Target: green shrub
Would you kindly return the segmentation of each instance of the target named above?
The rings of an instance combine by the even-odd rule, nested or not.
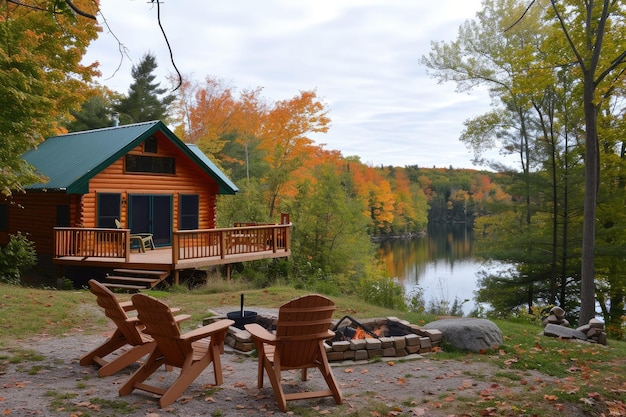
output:
[[[404,293],[404,287],[390,278],[386,277],[380,277],[378,278],[373,278],[361,279],[359,287],[359,294],[366,302],[383,307],[390,308],[396,310],[403,311],[407,310]]]
[[[23,273],[27,271],[36,264],[36,253],[34,243],[27,239],[26,236],[19,233],[16,235],[10,235],[9,241],[7,245],[0,249],[0,282],[11,284],[19,284]]]

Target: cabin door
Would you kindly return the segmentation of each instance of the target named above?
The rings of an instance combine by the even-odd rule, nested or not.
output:
[[[166,246],[171,245],[172,227],[172,195],[145,195],[129,195],[129,227],[132,233],[152,233],[154,242],[156,246]]]

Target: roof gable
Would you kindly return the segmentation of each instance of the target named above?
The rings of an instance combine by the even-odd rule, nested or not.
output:
[[[26,189],[41,189],[64,190],[69,194],[83,194],[88,192],[89,180],[130,151],[159,130],[187,156],[219,184],[220,194],[234,194],[239,190],[215,164],[194,145],[190,146],[185,144],[160,121],[152,121],[73,133],[52,137],[46,140],[36,148],[24,154],[23,158],[43,175],[47,177],[48,181],[27,186]]]

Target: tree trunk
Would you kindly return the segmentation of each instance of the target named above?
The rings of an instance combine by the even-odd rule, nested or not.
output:
[[[584,217],[582,243],[581,286],[580,296],[581,302],[579,321],[580,326],[586,324],[591,318],[595,317],[595,287],[594,264],[595,236],[595,226],[599,165],[599,152],[596,123],[596,108],[593,101],[594,93],[594,82],[591,71],[585,71],[584,92],[584,107],[586,128],[585,149],[585,180],[584,203]]]

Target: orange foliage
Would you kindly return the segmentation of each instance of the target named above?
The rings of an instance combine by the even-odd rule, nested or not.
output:
[[[363,200],[367,202],[368,213],[367,214],[372,222],[374,227],[382,229],[389,225],[394,219],[395,197],[390,184],[387,180],[383,178],[381,171],[365,165],[359,165],[352,170],[355,185],[358,194]]]

